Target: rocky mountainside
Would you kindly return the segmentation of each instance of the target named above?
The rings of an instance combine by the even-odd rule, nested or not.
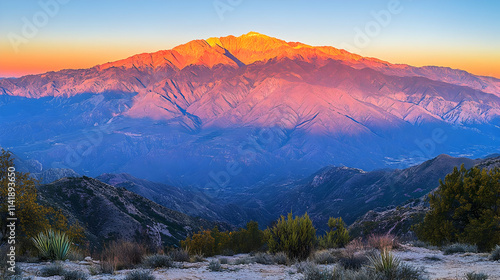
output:
[[[342,217],[348,225],[371,210],[391,208],[410,200],[419,198],[433,190],[439,185],[439,181],[452,171],[454,167],[463,164],[468,169],[480,161],[466,158],[455,158],[445,155],[441,155],[433,159],[412,167],[400,170],[380,170],[368,172],[358,169],[343,167],[327,167],[305,179],[272,186],[262,186],[238,196],[234,201],[243,207],[261,209],[261,213],[273,213],[269,216],[260,217],[262,224],[268,224],[280,215],[292,211],[297,214],[308,213],[318,228],[325,229],[329,217]]]
[[[351,233],[355,236],[359,236],[373,234],[384,234],[389,233],[403,237],[409,234],[411,226],[421,222],[426,213],[429,209],[429,203],[428,194],[437,189],[438,183],[436,187],[429,192],[425,193],[422,197],[410,200],[397,206],[392,206],[371,210],[356,220],[349,228]],[[474,166],[483,169],[500,168],[500,156],[494,154],[493,156],[477,161]]]
[[[218,200],[207,194],[198,190],[190,188],[179,188],[164,184],[152,182],[147,180],[136,178],[128,174],[103,174],[95,178],[98,180],[118,188],[124,188],[159,204],[167,208],[195,217],[199,217],[210,220],[221,221],[236,225],[244,225],[252,219],[245,211],[238,206],[233,204],[228,204],[224,201]]]
[[[260,182],[265,175],[277,177],[301,177],[328,165],[344,165],[370,170],[385,167],[403,168],[444,153],[457,156],[465,154],[478,157],[497,152],[500,120],[500,79],[476,76],[460,70],[437,67],[415,67],[393,64],[373,58],[367,58],[331,47],[316,47],[296,42],[288,42],[253,32],[238,37],[231,36],[192,41],[169,50],[142,54],[86,69],[68,70],[0,80],[0,144],[25,157],[37,159],[45,166],[74,169],[77,173],[94,176],[104,173],[129,173],[135,176],[162,182],[182,183],[209,189],[247,186]]]
[[[186,239],[187,235],[203,228],[211,228],[217,224],[221,230],[231,229],[227,224],[212,222],[199,218],[195,218],[164,207],[123,188],[117,188],[88,177],[80,177],[76,178],[64,178],[52,183],[40,186],[38,191],[40,202],[60,209],[67,215],[71,221],[77,221],[85,228],[86,236],[92,244],[96,245],[106,241],[122,239],[150,243],[157,246],[172,245],[178,245],[180,240]]]

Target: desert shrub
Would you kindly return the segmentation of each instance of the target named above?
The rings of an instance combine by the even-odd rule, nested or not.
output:
[[[37,236],[32,238],[33,241],[36,247],[39,251],[41,257],[52,260],[65,260],[72,248],[71,240],[69,238],[64,232],[56,231],[50,229],[46,231],[39,233]]]
[[[241,257],[237,258],[234,262],[235,265],[248,264],[252,263],[253,262],[253,258],[247,256],[245,257]]]
[[[496,261],[500,260],[500,245],[496,245],[494,249],[492,251],[489,258],[490,258],[490,260]]]
[[[144,270],[140,269],[142,270],[135,270],[129,273],[125,278],[125,280],[155,280],[155,278],[149,270]]]
[[[318,241],[320,248],[338,248],[343,247],[348,244],[350,238],[349,233],[344,222],[341,217],[337,218],[329,217],[328,224],[329,230],[325,236],[320,237]]]
[[[500,244],[500,230],[498,205],[500,205],[500,168],[488,170],[475,167],[468,170],[463,165],[459,168],[454,168],[453,172],[447,175],[444,182],[440,181],[440,185],[437,190],[429,195],[430,209],[425,216],[424,221],[415,228],[418,238],[438,246],[446,242],[458,242],[472,244],[476,244],[481,251],[490,251],[496,244]]]
[[[312,259],[316,264],[331,264],[337,262],[338,259],[331,254],[328,250],[320,250],[322,251],[317,251],[313,254]]]
[[[333,277],[333,273],[327,269],[322,269],[316,266],[316,265],[313,265],[306,267],[303,273],[304,277],[303,279],[306,280],[327,280],[334,279]]]
[[[472,272],[465,274],[465,279],[468,280],[486,280],[488,279],[488,275],[483,273],[479,273]]]
[[[371,270],[370,270],[365,267],[355,270],[350,269],[346,269],[342,267],[335,267],[332,272],[332,280],[342,279],[349,280],[369,280],[378,279],[376,274]]]
[[[359,269],[364,265],[368,263],[368,257],[362,254],[350,254],[340,258],[338,262],[339,262],[340,266],[346,269],[355,270]]]
[[[368,239],[368,245],[373,248],[375,248],[381,251],[387,250],[391,250],[399,247],[399,244],[396,237],[392,235],[388,234],[384,235],[371,235]]]
[[[117,270],[131,268],[141,263],[144,257],[147,253],[146,246],[137,243],[126,241],[120,240],[122,241],[114,241],[107,245],[102,253],[103,261],[110,262],[113,266],[113,270]]]
[[[199,262],[204,262],[205,260],[203,256],[198,254],[196,254],[191,257],[190,258],[190,262],[196,263]]]
[[[289,213],[287,219],[283,216],[277,221],[276,225],[271,228],[267,231],[268,239],[268,245],[270,253],[285,252],[289,258],[303,260],[307,258],[312,251],[316,238],[316,231],[309,216],[306,214],[300,217],[296,216],[294,219],[292,213]]]
[[[189,262],[190,260],[189,252],[187,250],[179,248],[180,249],[176,249],[169,252],[168,254],[171,258],[173,261],[182,262]]]
[[[393,278],[391,278],[386,274],[382,275],[389,279],[402,280],[420,280],[427,279],[424,277],[424,273],[423,269],[418,269],[413,267],[413,266],[406,264],[403,263],[398,266],[395,273]]]
[[[448,255],[458,253],[465,253],[469,252],[471,253],[475,253],[479,250],[478,249],[476,245],[464,244],[460,243],[456,243],[454,244],[448,245],[442,248],[445,255]]]
[[[168,268],[173,267],[173,262],[171,257],[167,255],[163,255],[155,254],[157,255],[152,255],[144,257],[144,259],[142,263],[145,267],[150,268]]]
[[[254,221],[251,221],[246,224],[246,228],[241,229],[230,233],[230,248],[232,252],[243,253],[249,253],[255,251],[261,250],[266,242],[263,231],[259,230],[258,223]]]
[[[68,271],[64,273],[64,280],[84,280],[88,279],[88,275],[82,271],[76,270],[72,271]]]
[[[57,276],[61,275],[62,276],[67,271],[59,264],[51,264],[40,269],[40,275],[43,277]]]
[[[208,265],[207,268],[208,266],[209,271],[213,271],[217,272],[218,271],[222,271],[222,267],[220,261],[218,260],[211,260]]]
[[[267,253],[264,253],[260,252],[256,254],[255,255],[253,258],[254,262],[261,264],[270,265],[274,264],[273,256]]]
[[[219,262],[222,264],[228,264],[229,262],[228,258],[224,257],[220,258],[219,257]]]
[[[286,254],[282,252],[277,252],[273,257],[275,263],[281,265],[285,265],[289,264],[289,260]]]
[[[114,274],[115,269],[115,265],[113,263],[106,261],[101,261],[99,265],[100,267],[100,272],[103,274]]]
[[[424,258],[425,260],[434,261],[441,261],[442,259],[436,256],[425,256]]]

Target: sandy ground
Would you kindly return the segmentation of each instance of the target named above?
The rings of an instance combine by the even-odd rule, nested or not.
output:
[[[423,267],[430,279],[464,279],[464,275],[469,272],[480,272],[488,274],[490,280],[500,280],[500,261],[495,262],[488,260],[488,254],[476,254],[468,253],[464,254],[444,255],[441,251],[415,247],[405,246],[399,250],[393,252],[397,256],[403,261],[415,267]],[[208,263],[212,258],[207,258],[206,262],[194,263],[176,263],[177,268],[161,269],[153,270],[153,275],[158,279],[229,279],[270,279],[274,280],[283,279],[302,279],[303,275],[297,272],[295,265],[287,266],[283,265],[243,264],[231,264],[238,258],[243,258],[248,257],[245,255],[239,255],[231,257],[226,257],[230,264],[222,264],[223,272],[214,272],[207,270]],[[23,270],[25,276],[30,276],[34,279],[63,279],[59,276],[49,277],[40,277],[38,271],[48,263],[35,264],[29,263],[21,263],[20,266]],[[124,279],[131,270],[123,270],[115,273],[115,275],[98,275],[90,276],[89,279],[116,280]],[[89,265],[72,262],[64,262],[63,265],[67,270],[81,270],[89,273]],[[333,268],[333,264],[328,266],[321,266],[327,268]]]

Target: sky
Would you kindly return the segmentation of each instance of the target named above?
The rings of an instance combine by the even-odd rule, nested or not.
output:
[[[0,0],[0,77],[16,77],[66,69],[88,68],[100,64],[125,58],[140,53],[169,49],[192,40],[231,35],[238,36],[253,31],[288,41],[297,41],[316,46],[326,45],[344,49],[365,56],[374,57],[394,63],[403,63],[415,66],[435,65],[462,69],[477,75],[500,77],[500,1],[426,0],[358,0],[354,1],[258,0],[184,0],[180,1],[158,0]]]

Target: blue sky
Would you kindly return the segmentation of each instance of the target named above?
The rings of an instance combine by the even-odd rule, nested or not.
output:
[[[0,76],[17,76],[28,73],[67,68],[82,68],[123,58],[138,53],[168,49],[191,40],[217,36],[236,35],[254,31],[289,41],[298,41],[312,45],[327,45],[343,48],[362,55],[375,57],[395,63],[407,63],[418,66],[427,65],[449,66],[484,75],[490,74],[500,77],[500,20],[500,1],[439,1],[421,0],[299,1],[221,0],[171,1],[149,0],[142,1],[120,0],[23,0],[0,0],[0,60],[5,61],[0,68]],[[23,35],[24,18],[33,23],[36,14],[44,11],[42,3],[57,3],[58,9],[37,31],[33,37],[14,48],[10,34]],[[379,24],[373,14],[388,12],[388,5],[397,5],[399,13],[390,13],[391,19],[372,34],[366,44],[356,45],[357,30],[364,32],[371,23]]]

